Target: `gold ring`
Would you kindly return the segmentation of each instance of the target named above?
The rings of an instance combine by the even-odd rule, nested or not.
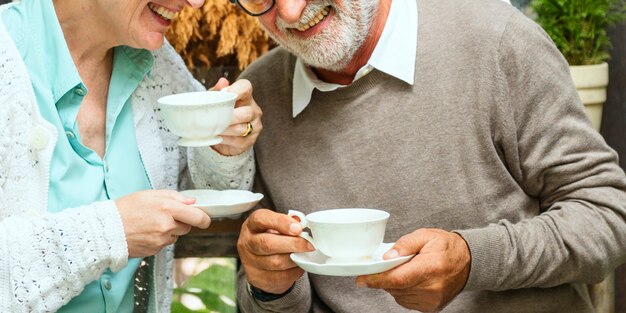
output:
[[[244,137],[248,136],[253,131],[253,127],[251,123],[252,122],[248,122],[247,124],[247,128],[243,134],[240,136]]]

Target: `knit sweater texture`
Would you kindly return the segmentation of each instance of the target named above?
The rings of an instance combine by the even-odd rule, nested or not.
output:
[[[542,29],[511,6],[500,1],[480,0],[418,0],[419,24],[414,86],[375,70],[351,85],[331,92],[314,91],[310,105],[296,118],[292,117],[292,80],[296,57],[278,47],[252,65],[243,74],[255,87],[255,98],[264,110],[264,132],[256,143],[257,175],[255,187],[265,193],[267,206],[283,213],[290,209],[308,212],[331,208],[362,207],[383,209],[391,213],[384,242],[391,242],[420,228],[434,227],[461,233],[471,251],[471,270],[465,289],[441,312],[593,312],[586,284],[601,281],[608,272],[625,261],[626,223],[626,181],[615,154],[591,126],[570,77],[566,61]],[[308,312],[312,305],[312,312],[409,312],[384,291],[355,287],[354,277],[336,277],[305,274],[286,297],[268,302],[257,301],[245,291],[245,276],[241,271],[238,295],[242,312]]]
[[[97,202],[77,208],[69,208],[57,213],[47,213],[48,185],[51,159],[58,135],[54,126],[41,117],[25,65],[4,26],[0,22],[0,312],[54,312],[80,293],[84,286],[99,277],[106,268],[117,271],[127,264],[128,250],[123,225],[114,201]],[[154,52],[154,67],[131,97],[137,142],[144,165],[153,188],[166,189],[208,188],[212,189],[251,188],[254,172],[253,154],[251,150],[234,157],[221,156],[207,147],[185,149],[177,145],[178,137],[169,132],[159,112],[156,101],[160,96],[194,90],[204,90],[203,86],[193,78],[174,49],[167,42],[163,48]],[[144,304],[148,312],[169,312],[171,302],[173,246],[168,246],[153,258],[149,258],[151,273],[145,276],[151,281],[137,283],[149,287],[149,297]]]

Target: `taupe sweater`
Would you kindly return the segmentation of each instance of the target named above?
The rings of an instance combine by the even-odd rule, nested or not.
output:
[[[418,0],[419,25],[415,85],[410,85],[376,70],[348,87],[331,92],[314,92],[310,105],[296,119],[291,116],[292,80],[295,58],[280,48],[272,51],[250,67],[242,76],[253,82],[255,98],[264,110],[264,131],[256,145],[258,188],[263,188],[269,206],[282,213],[294,208],[306,212],[327,208],[352,207],[383,208],[391,213],[385,241],[390,242],[421,227],[434,227],[459,231],[469,244],[472,255],[471,273],[465,289],[443,312],[592,312],[585,283],[599,282],[612,268],[625,261],[626,223],[626,180],[615,155],[589,123],[568,72],[568,65],[543,31],[511,6],[494,0]],[[312,275],[305,275],[287,297],[264,303],[253,300],[245,290],[245,279],[241,276],[239,298],[242,312],[307,312],[312,301],[314,312],[406,312],[384,291],[354,287],[354,279]]]

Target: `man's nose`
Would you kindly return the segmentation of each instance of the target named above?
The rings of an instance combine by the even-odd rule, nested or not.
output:
[[[297,23],[299,21],[303,11],[306,6],[307,0],[276,0],[275,4],[277,12],[278,17],[284,21],[289,24]]]

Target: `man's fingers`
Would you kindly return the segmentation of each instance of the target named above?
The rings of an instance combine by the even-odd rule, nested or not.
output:
[[[410,261],[391,270],[378,274],[361,276],[357,277],[356,282],[357,285],[371,288],[388,289],[405,289],[422,282],[429,275],[424,273],[423,269],[425,265],[420,256],[418,255]]]
[[[305,239],[298,237],[287,236],[280,234],[273,234],[269,232],[259,233],[252,237],[247,241],[242,243],[245,249],[258,256],[265,256],[277,254],[287,254],[295,252],[306,252],[314,250]]]
[[[275,230],[282,234],[287,235],[296,236],[300,234],[302,230],[302,225],[292,218],[284,214],[277,213],[266,209],[260,209],[253,212],[246,221],[244,225],[251,233],[263,233],[270,229]]]
[[[289,253],[283,254],[268,255],[262,256],[257,256],[255,259],[255,267],[261,269],[274,272],[277,271],[283,271],[298,267],[291,259]]]
[[[383,255],[383,260],[392,259],[401,256],[405,256],[415,254],[419,252],[430,239],[430,237],[420,230],[417,230],[407,235],[403,236],[396,242],[392,248]]]

